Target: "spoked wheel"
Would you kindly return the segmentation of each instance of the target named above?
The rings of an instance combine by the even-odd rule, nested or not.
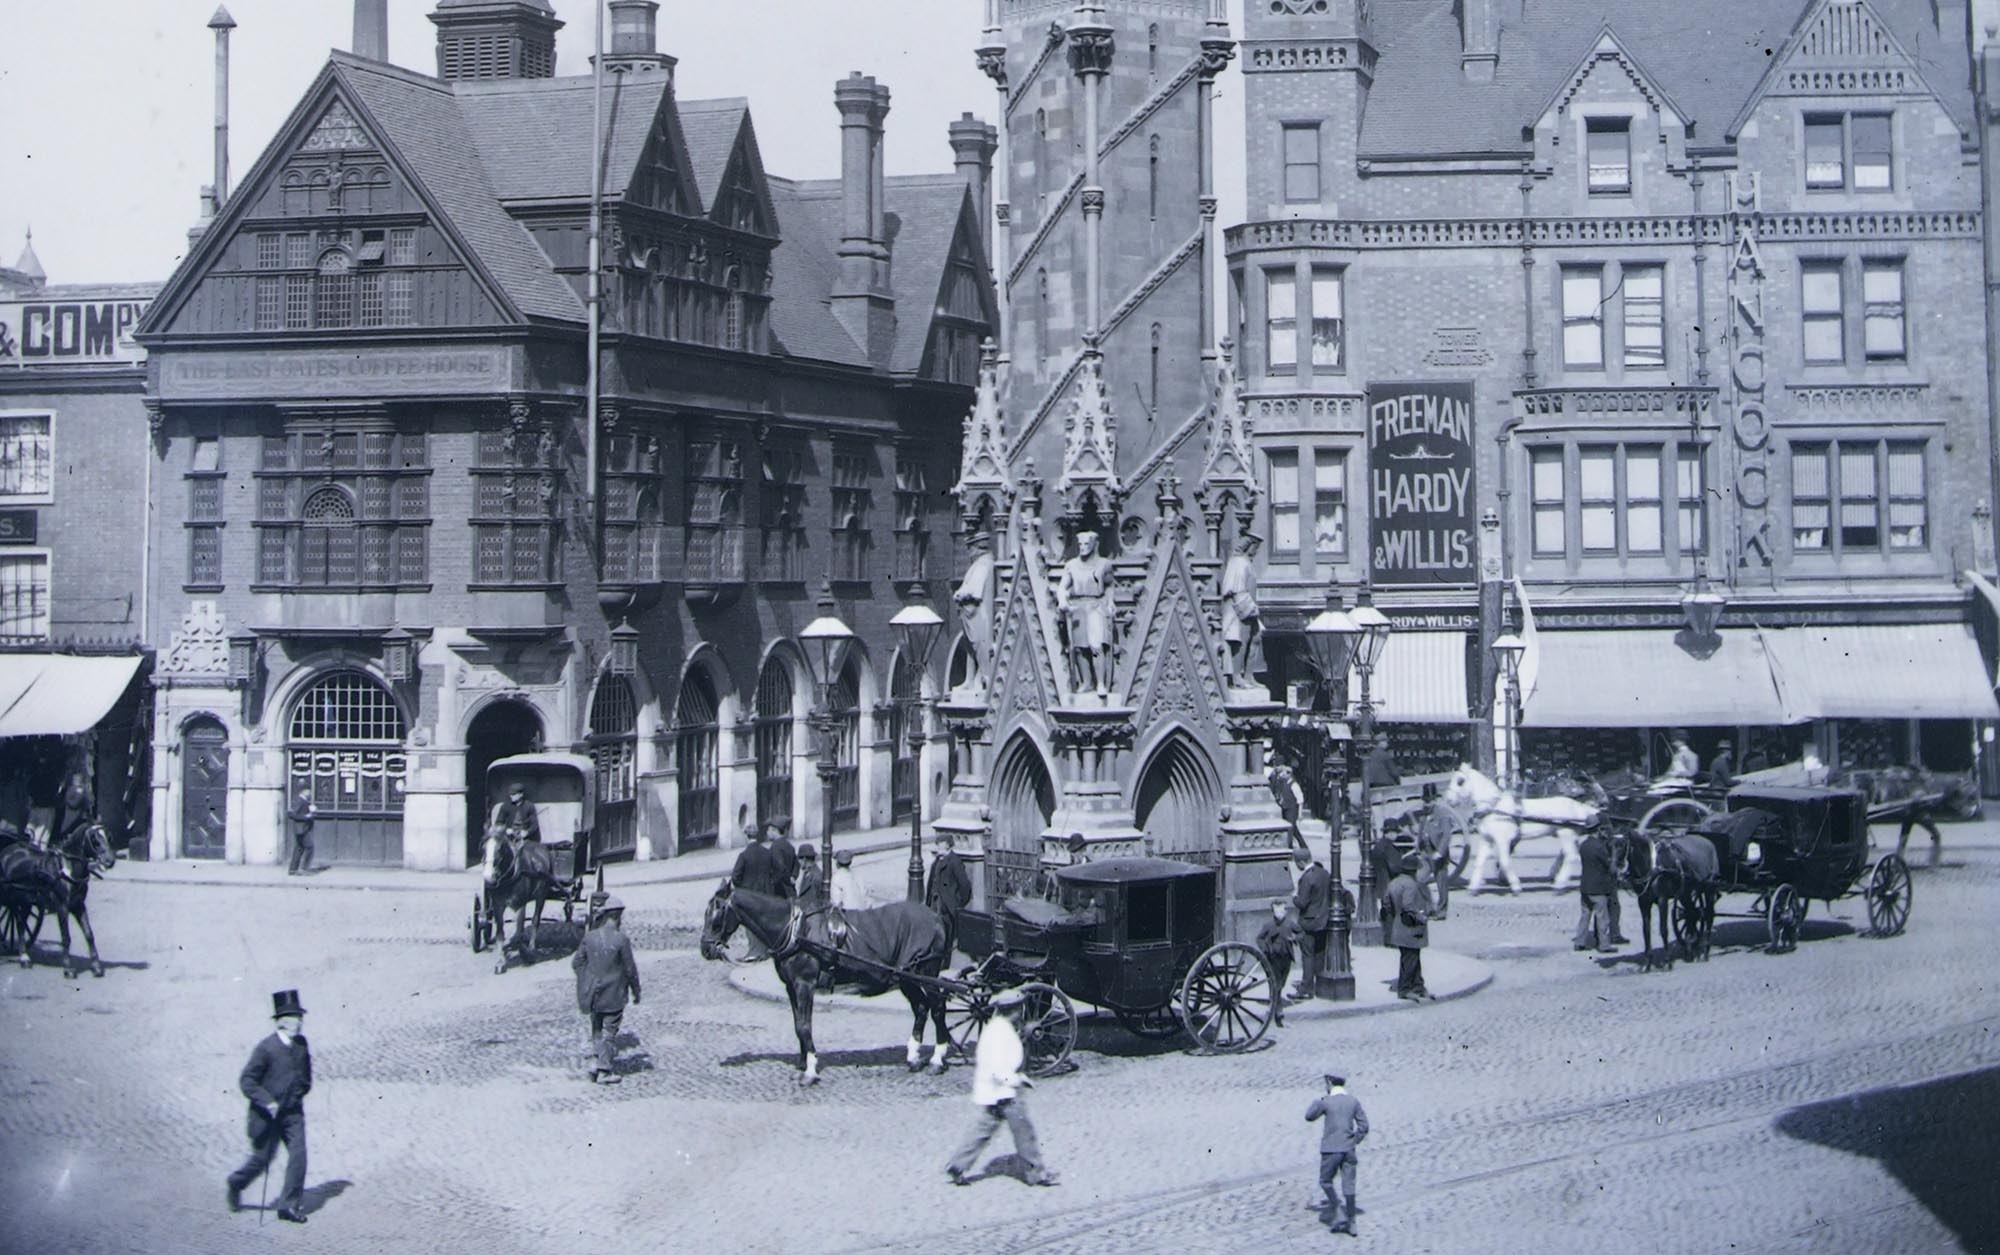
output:
[[[1026,1058],[1024,1070],[1031,1077],[1046,1076],[1061,1068],[1069,1059],[1077,1037],[1077,1018],[1069,998],[1054,986],[1036,982],[1022,986],[1021,991],[1027,1000],[1021,1028],[1021,1036]]]
[[[968,1060],[972,1058],[983,1026],[992,1014],[991,1000],[995,990],[983,984],[949,987],[946,994],[945,1031],[954,1053]]]
[[[1893,853],[1884,856],[1875,866],[1866,887],[1866,903],[1872,931],[1876,937],[1898,936],[1905,928],[1911,910],[1913,891],[1909,869],[1904,859]]]
[[[1688,953],[1688,948],[1694,929],[1694,922],[1686,902],[1676,898],[1672,906],[1671,922],[1675,940],[1681,946],[1684,953]]]
[[[1264,1036],[1274,1016],[1278,991],[1265,960],[1252,946],[1229,941],[1209,948],[1192,964],[1183,980],[1179,1002],[1183,1027],[1199,1048],[1221,1054],[1245,1050]]]
[[[483,895],[474,895],[470,927],[472,951],[476,954],[482,952],[489,942],[488,929],[489,922],[485,917],[485,905]]]
[[[1175,1036],[1183,1030],[1177,1008],[1171,1003],[1164,1003],[1157,1007],[1141,1011],[1113,1008],[1121,1026],[1134,1035],[1148,1040],[1161,1040]]]
[[[29,954],[44,918],[43,907],[10,903],[0,910],[0,943],[9,954],[25,957]]]
[[[1796,948],[1800,926],[1806,912],[1807,902],[1791,884],[1777,886],[1771,895],[1766,917],[1769,940],[1768,953],[1787,953]]]
[[[1643,834],[1668,829],[1691,829],[1712,813],[1712,808],[1697,800],[1686,798],[1673,798],[1658,803],[1645,812],[1638,824],[1638,831]]]

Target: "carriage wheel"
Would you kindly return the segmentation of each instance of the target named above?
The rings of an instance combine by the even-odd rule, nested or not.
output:
[[[1876,864],[1866,887],[1866,902],[1871,928],[1876,937],[1898,936],[1904,929],[1910,914],[1913,894],[1912,883],[1908,867],[1904,859],[1892,853],[1886,855]]]
[[[1800,925],[1805,915],[1807,903],[1793,885],[1785,884],[1777,887],[1771,895],[1767,913],[1767,926],[1769,937],[1768,953],[1786,953],[1796,948]]]
[[[1686,798],[1676,798],[1660,802],[1646,811],[1638,823],[1638,831],[1643,834],[1662,829],[1691,829],[1712,813],[1712,808],[1699,801]]]
[[[972,1058],[983,1026],[992,1014],[991,1001],[994,991],[986,985],[952,985],[946,992],[945,1031],[954,1053],[968,1060]]]
[[[4,943],[7,952],[16,955],[28,955],[44,918],[43,908],[37,906],[10,904],[0,911],[0,943]]]
[[[1037,1077],[1050,1075],[1068,1061],[1077,1037],[1077,1018],[1070,999],[1054,986],[1036,982],[1020,987],[1027,1000],[1021,1034],[1026,1059],[1024,1070],[1028,1076]]]
[[[1688,904],[1680,899],[1675,899],[1672,906],[1672,926],[1676,942],[1680,944],[1685,954],[1694,930]]]
[[[1121,1025],[1134,1036],[1150,1040],[1161,1040],[1175,1036],[1183,1030],[1177,1008],[1171,1003],[1164,1003],[1157,1007],[1141,1010],[1113,1009]]]
[[[472,951],[476,954],[482,952],[486,947],[487,939],[484,916],[484,904],[483,895],[474,895],[470,927]]]
[[[1263,1037],[1274,1016],[1278,992],[1265,959],[1252,947],[1235,941],[1215,945],[1201,955],[1184,976],[1180,999],[1182,1025],[1199,1048],[1219,1053],[1243,1051]]]

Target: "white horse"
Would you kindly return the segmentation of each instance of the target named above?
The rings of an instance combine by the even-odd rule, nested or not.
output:
[[[1511,845],[1520,839],[1552,835],[1560,842],[1561,852],[1552,887],[1559,892],[1580,877],[1579,830],[1595,823],[1597,807],[1564,795],[1520,799],[1468,764],[1459,765],[1443,795],[1443,802],[1473,819],[1479,840],[1468,881],[1468,893],[1477,893],[1483,885],[1489,858],[1495,859],[1512,892],[1521,892],[1520,882],[1511,867]]]

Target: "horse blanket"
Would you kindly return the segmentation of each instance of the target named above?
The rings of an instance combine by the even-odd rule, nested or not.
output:
[[[1707,884],[1719,879],[1720,863],[1715,844],[1707,838],[1693,835],[1668,837],[1658,843],[1662,871],[1675,872],[1697,883]]]
[[[864,994],[880,993],[896,986],[898,972],[913,970],[934,963],[940,966],[946,959],[944,928],[935,913],[924,907],[908,902],[896,902],[882,907],[845,912],[847,938],[844,947],[835,947],[826,913],[814,913],[807,926],[806,939],[829,951],[838,950],[866,963],[840,966],[839,975],[843,981],[854,980]]]
[[[1714,814],[1703,820],[1695,830],[1698,835],[1708,838],[1719,849],[1726,849],[1731,861],[1741,861],[1745,856],[1748,844],[1768,825],[1774,828],[1782,828],[1781,821],[1769,812],[1751,806],[1731,812]]]

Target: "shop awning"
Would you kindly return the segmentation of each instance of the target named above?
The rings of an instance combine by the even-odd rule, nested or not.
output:
[[[1775,630],[1765,634],[1777,666],[1777,673],[1793,720],[1828,718],[1957,718],[2000,719],[1989,674],[1970,629],[1962,624],[1855,625]]]
[[[1535,691],[1524,698],[1523,725],[1533,727],[1623,727],[1779,725],[1804,716],[1788,717],[1764,645],[1755,629],[1722,629],[1718,647],[1706,658],[1695,657],[1678,646],[1672,629],[1543,631],[1539,633],[1540,664]]]
[[[44,654],[0,654],[0,737],[72,734],[88,730],[101,721],[130,684],[141,660],[136,656],[85,657]]]
[[[1466,673],[1467,636],[1461,632],[1405,631],[1391,632],[1370,681],[1370,694],[1378,721],[1416,723],[1468,723]],[[1360,692],[1358,674],[1350,671],[1349,700],[1357,700]]]

